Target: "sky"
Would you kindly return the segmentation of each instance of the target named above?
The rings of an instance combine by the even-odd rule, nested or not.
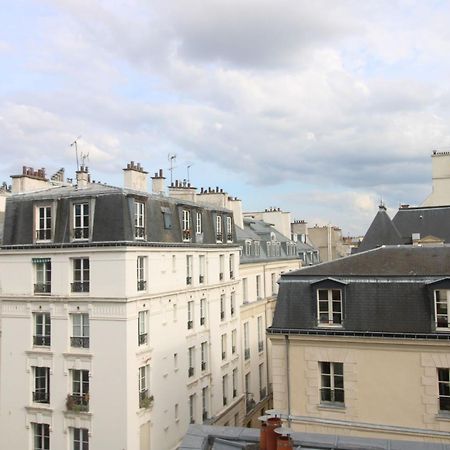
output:
[[[55,0],[0,0],[4,5],[0,19],[0,180],[10,182],[9,176],[20,173],[24,165],[36,168],[45,167],[48,176],[65,166],[67,176],[75,176],[76,156],[72,143],[78,136],[78,149],[86,158],[93,180],[122,186],[122,168],[133,159],[152,174],[161,167],[170,180],[168,155],[176,155],[172,179],[187,179],[197,188],[217,186],[242,199],[245,210],[254,211],[276,206],[311,224],[333,224],[341,227],[345,236],[363,234],[375,215],[381,198],[392,217],[400,203],[420,204],[431,190],[431,151],[450,149],[450,1],[426,0],[308,0]]]

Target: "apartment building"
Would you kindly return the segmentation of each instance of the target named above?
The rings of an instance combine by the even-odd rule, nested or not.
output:
[[[272,326],[268,330],[272,346],[274,406],[296,431],[373,438],[450,443],[450,298],[450,249],[449,245],[427,246],[395,246],[382,247],[327,263],[283,274]]]
[[[1,317],[0,370],[0,448],[6,447],[13,441],[18,448],[37,450],[62,449],[172,449],[177,447],[190,423],[241,425],[262,396],[269,401],[269,382],[265,329],[271,322],[271,314],[265,315],[265,302],[273,302],[276,279],[281,271],[299,267],[297,252],[286,238],[267,260],[265,250],[249,265],[241,264],[240,257],[244,224],[241,202],[218,189],[197,190],[188,183],[176,181],[169,186],[167,196],[162,171],[153,175],[151,193],[147,189],[147,174],[140,165],[132,162],[124,170],[124,188],[91,182],[87,167],[80,167],[75,184],[65,181],[62,172],[48,180],[44,171],[24,167],[22,174],[13,176],[12,193],[6,199],[3,239],[0,254]],[[245,307],[241,273],[242,267],[247,275]],[[258,393],[257,402],[249,408],[249,392]]]

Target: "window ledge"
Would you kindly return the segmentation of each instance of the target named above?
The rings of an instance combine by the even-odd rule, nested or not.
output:
[[[46,346],[40,347],[41,346],[36,346],[31,350],[27,350],[25,353],[28,355],[39,354],[43,354],[51,356],[53,356],[53,352],[50,350],[50,346]]]
[[[89,349],[74,348],[74,350],[73,351],[70,347],[69,351],[63,352],[63,356],[68,357],[76,357],[87,358],[92,358],[93,356]]]
[[[25,409],[30,412],[43,412],[43,411],[52,413],[53,412],[53,408],[51,408],[49,404],[39,403],[35,403],[33,402],[31,406],[26,406]]]
[[[450,411],[439,411],[437,415],[436,416],[436,420],[449,421],[450,421]]]
[[[335,328],[340,329],[344,328],[343,325],[344,324],[318,324],[317,326],[320,328]]]
[[[343,413],[347,411],[346,410],[345,404],[341,404],[335,403],[336,404],[331,403],[329,404],[321,403],[316,407],[321,410],[325,410],[339,412]]]

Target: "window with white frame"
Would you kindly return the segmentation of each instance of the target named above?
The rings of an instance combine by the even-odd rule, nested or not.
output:
[[[202,213],[199,211],[197,211],[196,214],[196,234],[201,234],[202,232]]]
[[[209,404],[209,389],[207,386],[202,388],[202,417],[203,421],[207,420],[208,418]]]
[[[51,258],[31,258],[35,269],[35,275],[34,294],[51,294]]]
[[[221,215],[217,215],[216,218],[216,238],[217,242],[221,242],[223,241],[222,226],[222,217]]]
[[[224,273],[225,259],[225,255],[221,254],[220,256],[219,254],[219,279],[221,282],[224,278]]]
[[[247,360],[250,358],[250,345],[249,326],[249,322],[245,322],[244,325],[244,359]]]
[[[230,279],[234,279],[235,275],[235,269],[234,258],[234,254],[230,254],[229,257],[229,275]]]
[[[188,377],[190,377],[194,376],[195,370],[195,347],[193,346],[188,348],[188,360],[189,364],[188,373]]]
[[[271,276],[272,296],[277,294],[277,280],[276,273],[272,273]]]
[[[258,343],[258,351],[261,352],[264,350],[264,335],[263,322],[263,318],[262,316],[258,316],[257,319],[257,323]]]
[[[69,394],[66,404],[68,410],[79,411],[89,411],[89,370],[82,370],[74,369],[70,370],[71,374],[72,382],[72,394]]]
[[[233,329],[231,335],[232,355],[233,354],[235,354],[237,350],[237,330],[235,329]]]
[[[148,312],[149,311],[145,310],[143,311],[139,311],[138,314],[138,346],[142,345],[147,344],[148,340],[147,324],[148,320]]]
[[[245,243],[245,254],[246,256],[250,256],[251,254],[251,242],[250,240],[246,240]]]
[[[208,345],[207,341],[205,341],[201,343],[201,370],[203,371],[207,369],[208,353]]]
[[[90,343],[89,317],[88,313],[75,313],[71,315],[72,323],[72,327],[73,333],[71,337],[71,347],[85,348],[89,348]]]
[[[207,299],[203,298],[201,299],[200,300],[200,325],[205,325],[206,323],[206,300]]]
[[[320,403],[332,403],[340,405],[344,405],[344,378],[343,363],[339,362],[319,362],[321,380],[320,395]]]
[[[450,368],[437,368],[438,376],[438,381],[439,403],[439,411],[450,413]]]
[[[189,396],[189,413],[190,423],[193,424],[195,423],[196,413],[196,394],[193,394]]]
[[[222,378],[222,383],[223,401],[223,406],[226,406],[228,402],[228,376],[226,373]]]
[[[145,291],[147,287],[146,284],[146,257],[144,256],[138,256],[137,259],[137,291]]]
[[[191,255],[186,255],[186,284],[191,286],[193,278],[193,256]]]
[[[72,292],[77,293],[84,293],[90,291],[90,263],[89,258],[75,258],[72,260],[73,266],[73,281],[71,287]]]
[[[191,212],[188,210],[182,210],[182,237],[183,241],[190,241],[192,236],[191,235]]]
[[[139,367],[138,371],[139,389],[139,408],[148,408],[150,405],[151,397],[149,393],[149,377],[150,365],[146,365]]]
[[[449,313],[450,305],[450,290],[445,290],[442,289],[438,290],[434,290],[435,319],[436,328],[447,329],[450,327]]]
[[[39,423],[32,423],[33,437],[33,450],[50,450],[50,429],[49,424]]]
[[[90,224],[89,207],[89,203],[77,203],[73,204],[73,235],[74,239],[89,239]]]
[[[235,293],[233,290],[230,295],[230,309],[231,317],[234,317],[236,312],[236,304],[235,297],[236,299]]]
[[[187,327],[188,329],[192,329],[194,326],[194,301],[188,301],[187,304]]]
[[[255,256],[260,256],[260,241],[254,241],[254,252]]]
[[[35,209],[36,217],[36,241],[52,241],[52,210],[51,206],[40,206]]]
[[[227,241],[227,242],[231,242],[233,241],[232,224],[232,218],[229,216],[227,216],[226,219]]]
[[[51,322],[50,313],[46,312],[33,312],[34,326],[33,345],[38,346],[50,346],[51,342]]]
[[[205,260],[205,255],[199,255],[199,284],[203,284],[205,281],[205,267],[206,269]]]
[[[225,360],[226,358],[227,339],[227,335],[226,334],[222,334],[221,339],[221,346],[222,356],[222,360]]]
[[[248,279],[246,278],[242,278],[242,291],[243,303],[247,303],[248,301]]]
[[[50,403],[50,368],[46,367],[33,367],[34,381],[33,402],[38,403],[43,403],[47,404]]]
[[[134,201],[134,221],[135,239],[145,239],[145,206],[144,202],[138,201]]]
[[[342,326],[342,289],[317,289],[318,313],[318,319],[319,325],[323,325]]]
[[[220,320],[223,321],[225,320],[225,307],[226,309],[225,302],[226,302],[225,298],[225,294],[221,294],[220,297]]]
[[[84,428],[72,428],[73,446],[73,450],[89,450],[89,433],[88,429]]]
[[[232,381],[233,397],[234,399],[237,395],[238,383],[238,369],[236,368],[234,368],[232,372]]]
[[[256,295],[257,299],[260,299],[262,294],[261,289],[261,277],[262,276],[258,275],[256,277]]]

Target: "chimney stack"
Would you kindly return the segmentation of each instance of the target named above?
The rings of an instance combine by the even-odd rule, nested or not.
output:
[[[155,172],[154,176],[152,178],[151,176],[152,182],[152,191],[154,194],[158,194],[160,195],[164,193],[165,187],[165,178],[163,175],[163,170],[159,168],[159,172]]]
[[[46,169],[42,168],[35,171],[32,167],[23,166],[22,173],[23,174],[11,176],[12,180],[12,193],[20,193],[25,192],[42,190],[46,189],[51,186],[46,177],[45,170]]]
[[[78,189],[82,189],[87,187],[90,182],[90,177],[87,166],[81,165],[79,170],[76,173],[77,185]]]
[[[138,191],[147,192],[147,173],[140,164],[133,161],[131,161],[123,171],[124,171],[124,188]]]

